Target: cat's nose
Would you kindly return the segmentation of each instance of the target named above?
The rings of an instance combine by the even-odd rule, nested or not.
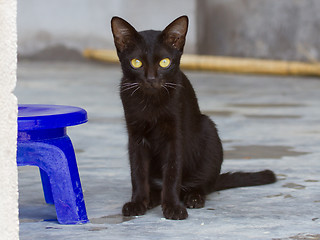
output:
[[[155,89],[161,88],[161,83],[154,77],[148,77],[146,80],[147,83],[146,84],[147,86],[153,88],[157,88]]]
[[[156,80],[156,75],[152,68],[150,68],[146,73],[146,78],[148,83],[150,83],[150,84]]]
[[[155,76],[148,76],[147,80],[149,83],[153,83],[155,80],[156,79]]]

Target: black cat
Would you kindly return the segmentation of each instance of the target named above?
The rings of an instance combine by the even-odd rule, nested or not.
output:
[[[223,160],[223,151],[221,143],[215,124],[206,116],[201,114],[193,87],[187,78],[180,69],[180,59],[184,48],[188,25],[188,19],[186,15],[176,19],[162,31],[146,31],[138,32],[126,21],[118,17],[114,17],[111,22],[112,30],[115,44],[123,72],[123,76],[120,87],[120,93],[123,105],[129,140],[128,146],[131,170],[132,190],[132,196],[131,201],[125,204],[122,211],[124,216],[142,215],[150,208],[161,204],[164,216],[168,219],[184,219],[188,217],[187,208],[200,208],[205,206],[205,195],[214,191],[237,187],[267,184],[275,182],[276,178],[273,172],[269,170],[252,173],[244,173],[240,172],[220,174],[221,165]]]

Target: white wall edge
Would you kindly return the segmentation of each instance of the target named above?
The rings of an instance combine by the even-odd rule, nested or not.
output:
[[[16,83],[17,57],[17,31],[16,27],[17,9],[17,0],[0,0],[0,87],[0,190],[0,240],[14,240],[19,239],[18,197],[18,179],[16,159],[17,139],[17,99],[13,93]]]

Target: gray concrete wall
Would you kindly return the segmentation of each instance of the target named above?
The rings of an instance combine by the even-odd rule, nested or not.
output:
[[[197,49],[200,54],[208,54],[228,56],[250,57],[295,60],[311,61],[320,59],[320,0],[203,0],[197,2],[197,17],[198,42]]]
[[[93,0],[57,0],[53,1],[33,0],[24,1],[18,0],[18,52],[20,56],[30,56],[34,58],[64,59],[77,59],[81,51],[86,47],[99,48],[113,48],[113,41],[110,29],[110,21],[113,15],[117,15],[124,18],[134,25],[139,30],[154,29],[158,30],[162,29],[173,20],[180,15],[187,14],[190,18],[191,22],[186,49],[189,52],[194,52],[196,44],[195,26],[196,0],[187,0],[183,1],[173,0],[152,1],[144,0]]]
[[[110,19],[115,15],[121,16],[133,24],[138,30],[153,29],[162,29],[171,21],[180,15],[187,14],[190,18],[190,27],[187,40],[186,52],[203,54],[293,60],[313,61],[320,59],[320,0],[183,0],[164,0],[160,1],[152,0],[70,0],[66,1],[60,0],[51,1],[33,0],[24,1],[18,0],[18,52],[20,56],[27,56],[40,59],[81,59],[80,53],[85,47],[98,48],[113,48],[113,41],[110,29]]]

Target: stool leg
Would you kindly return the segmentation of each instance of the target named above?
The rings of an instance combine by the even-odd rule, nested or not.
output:
[[[41,179],[43,188],[44,196],[45,200],[47,204],[54,204],[54,200],[52,195],[52,191],[49,178],[48,177],[45,171],[44,171],[40,168],[39,167]]]
[[[62,224],[79,224],[88,222],[86,210],[77,166],[73,147],[71,141],[68,136],[64,136],[64,137],[46,140],[39,142],[18,142],[17,160],[19,165],[32,165],[37,166],[44,171],[49,179],[52,191],[53,200],[55,205],[58,221]]]

